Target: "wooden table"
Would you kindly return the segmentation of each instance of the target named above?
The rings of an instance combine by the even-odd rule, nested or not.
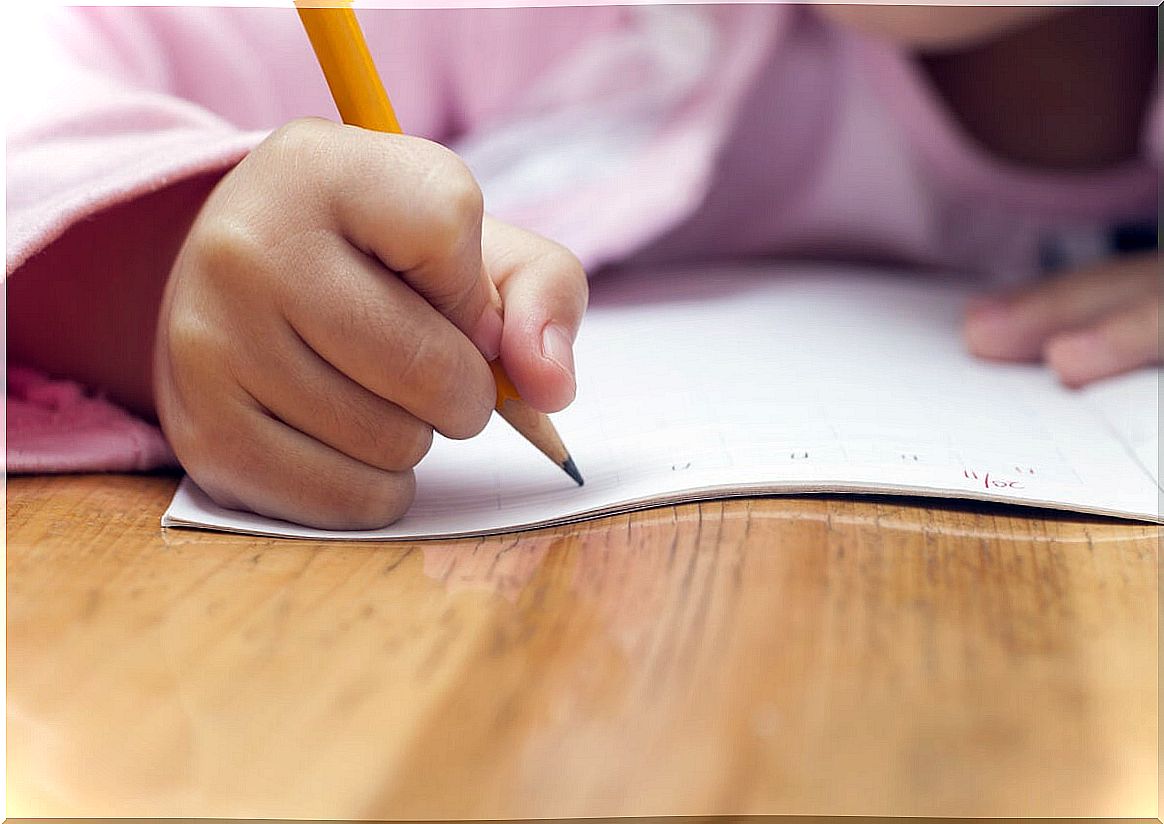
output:
[[[352,544],[285,541],[158,528],[174,477],[11,478],[7,488],[8,814],[15,816],[226,816],[260,818],[457,818],[776,813],[836,815],[1155,816],[1157,800],[1158,530],[1152,526],[1012,509],[849,498],[742,500],[667,508],[512,537],[412,544]]]

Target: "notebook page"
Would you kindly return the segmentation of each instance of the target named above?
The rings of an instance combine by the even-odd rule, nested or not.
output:
[[[1160,422],[1159,418],[1160,370],[1142,370],[1133,374],[1114,380],[1104,381],[1083,390],[1082,394],[1113,435],[1155,483],[1159,502],[1164,496],[1164,487],[1160,487]]]
[[[587,481],[581,489],[497,418],[474,440],[453,443],[439,438],[417,470],[418,497],[406,517],[384,531],[340,533],[309,529],[217,507],[186,479],[162,522],[297,537],[376,539],[482,534],[561,522],[658,503],[737,494],[827,491],[884,492],[992,500],[1158,520],[1157,483],[1121,432],[1157,430],[1158,400],[1140,389],[1157,371],[1121,378],[1090,394],[1066,390],[1039,366],[983,363],[966,355],[959,332],[965,292],[945,282],[833,268],[799,266],[637,273],[594,283],[590,310],[577,344],[578,399],[554,421]],[[1125,410],[1122,397],[1131,392],[1138,403]]]

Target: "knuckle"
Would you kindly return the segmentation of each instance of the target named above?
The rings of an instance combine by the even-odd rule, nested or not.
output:
[[[563,245],[554,241],[546,240],[547,245],[543,255],[551,267],[564,273],[585,278],[584,270],[580,260],[570,249]]]
[[[312,156],[324,146],[334,130],[335,125],[321,118],[305,117],[292,120],[275,129],[264,143],[279,154],[293,157]]]
[[[268,247],[255,226],[244,219],[220,216],[200,228],[198,237],[197,260],[201,273],[213,282],[236,285],[240,274],[252,271],[266,256]]]
[[[228,370],[224,366],[223,344],[220,333],[202,319],[192,314],[184,313],[176,317],[171,317],[166,333],[167,339],[167,354],[173,379],[179,388],[192,391],[197,396],[218,391]]]
[[[450,167],[451,174],[445,184],[447,188],[445,194],[451,209],[460,223],[470,222],[480,224],[484,211],[484,195],[478,183],[464,163],[458,159]]]
[[[430,165],[425,185],[431,210],[428,219],[430,230],[439,242],[453,245],[468,232],[480,226],[484,212],[484,196],[474,176],[462,160],[449,150],[440,147],[438,159]]]
[[[577,296],[581,304],[581,309],[584,311],[588,303],[589,293],[589,282],[584,267],[576,255],[566,247],[553,242],[552,248],[547,252],[551,267],[562,274],[570,283],[574,284],[578,291]]]
[[[335,179],[337,158],[347,154],[340,148],[348,134],[338,125],[322,118],[304,117],[287,122],[274,131],[252,154],[265,172],[255,182],[256,187],[273,192],[293,192],[302,203],[307,203],[321,191],[326,191]]]
[[[187,312],[174,312],[170,316],[166,331],[168,353],[173,356],[199,355],[214,345],[214,338],[208,325],[197,316]],[[178,365],[186,365],[184,360]]]

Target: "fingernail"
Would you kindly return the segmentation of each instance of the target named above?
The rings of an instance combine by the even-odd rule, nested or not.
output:
[[[487,305],[483,311],[470,338],[488,362],[495,360],[500,354],[503,325],[503,316],[500,308],[493,305]]]
[[[542,344],[542,356],[555,364],[573,378],[574,374],[573,344],[572,337],[564,326],[554,323],[550,323],[543,329]]]

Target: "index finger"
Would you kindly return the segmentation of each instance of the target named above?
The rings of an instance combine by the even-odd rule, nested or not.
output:
[[[499,296],[483,271],[481,257],[482,195],[470,171],[454,153],[439,144],[411,136],[383,133],[321,121],[301,121],[285,140],[313,157],[307,172],[318,182],[329,217],[337,232],[358,248],[376,257],[470,338],[488,360],[498,356],[502,324]]]

